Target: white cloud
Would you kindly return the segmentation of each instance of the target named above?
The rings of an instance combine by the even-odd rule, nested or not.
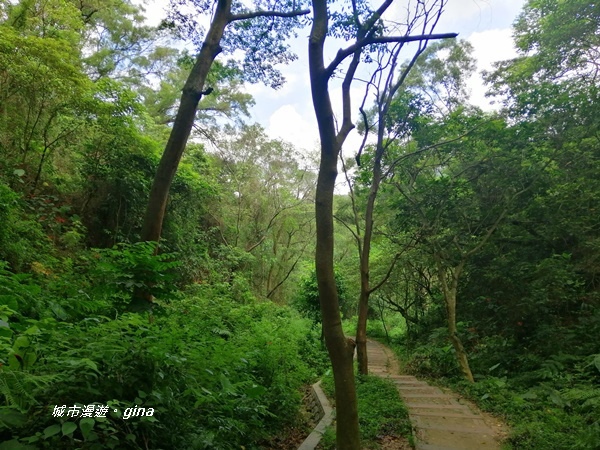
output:
[[[279,108],[270,116],[266,130],[267,134],[272,137],[284,140],[293,144],[299,149],[310,151],[314,149],[318,143],[318,131],[314,115],[305,114],[303,115],[299,113],[294,105],[288,104]]]
[[[477,61],[477,73],[470,78],[469,85],[471,92],[471,101],[476,105],[489,110],[491,107],[489,100],[485,97],[486,89],[482,79],[481,72],[485,70],[492,70],[494,62],[510,59],[516,57],[517,53],[513,43],[511,29],[494,29],[472,33],[468,39],[474,48],[474,56]]]

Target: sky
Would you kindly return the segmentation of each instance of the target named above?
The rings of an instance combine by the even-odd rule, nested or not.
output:
[[[289,65],[279,67],[287,81],[283,87],[277,90],[260,84],[247,86],[247,92],[254,96],[256,104],[251,110],[251,121],[260,123],[270,137],[292,142],[299,150],[314,151],[318,146],[318,133],[311,100],[308,68],[307,41],[309,30],[299,30],[299,36],[290,43],[298,59]],[[485,109],[493,108],[485,97],[485,88],[481,80],[481,71],[491,69],[493,62],[513,58],[516,54],[512,40],[512,24],[523,7],[524,0],[449,0],[435,32],[439,33],[452,32],[460,33],[458,38],[468,40],[474,47],[474,55],[478,64],[477,72],[469,81],[472,103]],[[147,15],[151,22],[157,22],[164,13],[163,8],[154,2],[145,6]],[[335,112],[339,111],[341,87],[332,84],[330,88]],[[344,149],[350,154],[360,141],[357,132],[353,131],[346,142]],[[356,86],[353,101],[356,111],[362,98],[360,94],[361,89]],[[336,41],[329,49],[329,54],[334,55],[342,42]],[[395,0],[399,9],[408,6],[408,0]]]
[[[486,109],[492,108],[485,96],[485,88],[481,80],[481,71],[492,68],[492,62],[513,58],[517,55],[513,45],[511,26],[524,5],[524,0],[450,0],[435,32],[458,32],[460,39],[468,40],[474,46],[474,56],[478,62],[477,72],[470,80],[471,101],[476,105]],[[293,44],[299,59],[281,70],[288,80],[285,85],[277,91],[263,85],[252,85],[247,90],[256,98],[256,105],[252,110],[252,118],[263,125],[270,136],[283,139],[307,150],[315,149],[318,144],[318,134],[310,94],[307,53],[307,38],[309,31],[305,30]],[[352,152],[352,147],[356,147],[360,141],[358,134],[354,131],[349,137],[345,146],[345,152]],[[335,109],[339,111],[341,87],[335,85],[332,90],[332,101]],[[362,98],[361,90],[358,86],[352,100],[356,110]],[[332,56],[339,47],[339,41],[338,46],[331,49]],[[402,0],[398,3],[407,4],[406,0]]]

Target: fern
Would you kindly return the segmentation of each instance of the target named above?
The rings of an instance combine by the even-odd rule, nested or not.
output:
[[[25,412],[32,406],[38,404],[33,394],[35,390],[49,385],[57,379],[57,375],[34,375],[25,371],[21,371],[17,372],[10,369],[3,368],[0,372],[0,393],[4,398],[5,405],[18,408],[21,412]]]
[[[579,387],[567,390],[563,394],[564,398],[568,399],[573,404],[578,404],[583,412],[591,412],[600,410],[600,389],[588,387]]]
[[[564,365],[559,361],[553,358],[544,361],[541,365],[541,367],[538,371],[539,376],[541,379],[552,380],[558,379],[564,371]]]

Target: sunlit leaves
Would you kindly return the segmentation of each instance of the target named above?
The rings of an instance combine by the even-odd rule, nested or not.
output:
[[[297,58],[289,49],[288,38],[295,35],[295,30],[304,19],[297,17],[258,16],[242,20],[235,20],[228,25],[220,45],[224,54],[233,57],[246,81],[253,83],[262,82],[274,88],[281,87],[284,81],[282,74],[274,66],[278,64],[291,62]],[[176,31],[181,37],[194,43],[198,50],[203,44],[206,30],[212,11],[217,5],[211,1],[174,0],[166,26]],[[258,0],[249,5],[239,1],[231,3],[231,12],[233,16],[240,14],[250,14],[257,11],[291,12],[300,10],[304,5],[304,1]]]

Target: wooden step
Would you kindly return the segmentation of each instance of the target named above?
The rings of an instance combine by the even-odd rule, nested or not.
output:
[[[498,445],[493,438],[491,430],[482,429],[476,430],[465,430],[458,427],[452,427],[438,428],[416,427],[417,435],[417,440],[427,444],[446,446],[453,446],[455,450],[472,449],[483,450],[494,449],[498,449]],[[449,442],[460,442],[460,447],[456,447]]]
[[[431,444],[427,444],[419,441],[415,444],[415,450],[456,450],[456,448]]]

